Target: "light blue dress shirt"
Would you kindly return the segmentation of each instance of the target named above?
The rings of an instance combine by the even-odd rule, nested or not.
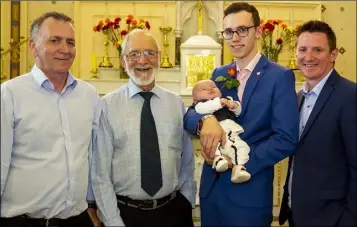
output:
[[[154,94],[151,100],[151,108],[155,120],[158,136],[162,168],[163,186],[154,197],[149,196],[141,187],[140,131],[141,110],[144,102],[143,98],[138,93],[142,91],[130,80],[127,84],[103,97],[101,101],[101,112],[97,137],[97,144],[94,149],[91,174],[94,193],[99,210],[100,218],[106,226],[124,226],[117,204],[116,194],[129,197],[138,200],[148,200],[161,198],[178,189],[194,206],[195,202],[196,184],[193,177],[194,173],[194,157],[192,141],[183,127],[183,118],[185,111],[184,105],[179,96],[156,85],[152,90]]]
[[[66,218],[77,215],[86,210],[88,206],[86,201],[87,191],[89,200],[93,199],[91,187],[88,183],[89,175],[89,151],[91,144],[92,129],[96,127],[99,116],[99,98],[94,87],[85,82],[74,78],[69,72],[66,84],[61,94],[55,90],[53,85],[39,68],[35,65],[29,73],[20,76],[1,84],[1,217],[10,217],[25,214],[35,218]]]
[[[324,86],[332,71],[332,69],[327,75],[327,76],[320,81],[311,91],[308,91],[307,85],[305,81],[302,90],[302,94],[304,97],[304,101],[300,111],[299,133],[299,140],[301,136],[311,113],[320,93]],[[293,168],[294,163],[292,160],[292,165],[291,165],[289,178],[288,185],[288,190],[289,194],[288,201],[288,205],[291,209],[291,190],[292,186]]]

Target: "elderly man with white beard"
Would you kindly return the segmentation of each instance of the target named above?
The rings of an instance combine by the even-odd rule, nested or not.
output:
[[[127,84],[104,96],[101,101],[102,110],[93,154],[91,177],[93,189],[101,219],[106,226],[154,226],[163,225],[170,226],[174,225],[193,226],[192,215],[192,209],[195,203],[196,184],[193,178],[194,170],[194,162],[192,142],[187,133],[183,128],[184,105],[179,96],[158,86],[155,82],[159,64],[160,54],[158,43],[152,35],[146,31],[138,29],[128,34],[123,41],[121,61],[130,78]]]

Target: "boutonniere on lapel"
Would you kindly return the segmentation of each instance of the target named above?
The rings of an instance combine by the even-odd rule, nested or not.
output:
[[[224,82],[222,87],[221,88],[221,89],[224,88],[230,89],[235,88],[239,86],[239,82],[236,78],[236,69],[234,68],[228,68],[227,74],[220,76],[218,76],[215,80],[215,82]]]

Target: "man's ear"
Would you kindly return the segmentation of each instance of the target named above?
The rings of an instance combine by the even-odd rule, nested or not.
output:
[[[32,53],[35,58],[37,57],[36,42],[32,39],[30,39],[28,44],[30,49]]]
[[[124,56],[122,55],[120,55],[120,62],[121,66],[125,69],[125,63]]]
[[[336,59],[338,54],[339,50],[337,47],[336,49],[332,50],[330,54],[330,60],[331,64],[333,61],[334,63]]]
[[[262,27],[258,26],[259,27],[256,27],[255,37],[256,39],[260,39],[262,35],[263,31]]]

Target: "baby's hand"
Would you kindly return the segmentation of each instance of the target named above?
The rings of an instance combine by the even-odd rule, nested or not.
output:
[[[224,108],[225,105],[226,107],[227,105],[228,100],[225,98],[221,98],[220,100],[221,104]]]
[[[233,110],[238,108],[238,104],[232,100],[229,99],[229,100],[225,98],[221,98],[221,104],[222,106],[226,106],[228,108]]]

